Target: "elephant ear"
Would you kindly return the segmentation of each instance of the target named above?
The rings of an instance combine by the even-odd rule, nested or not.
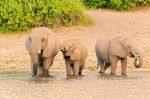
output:
[[[81,54],[80,49],[78,48],[76,48],[75,44],[73,44],[71,50],[72,48],[72,52],[70,56],[70,60],[74,60],[75,61],[80,60]]]
[[[43,57],[48,57],[52,55],[53,51],[53,50],[55,47],[55,42],[52,36],[50,35],[49,35],[45,46],[43,50]]]
[[[25,44],[27,52],[30,53],[31,47],[31,38],[29,37],[27,37],[25,41]]]
[[[121,39],[122,40],[118,39],[120,40],[115,40],[110,43],[110,52],[108,52],[112,55],[119,56],[117,57],[123,58],[127,58],[128,50],[127,49],[127,45],[124,38],[123,40]]]

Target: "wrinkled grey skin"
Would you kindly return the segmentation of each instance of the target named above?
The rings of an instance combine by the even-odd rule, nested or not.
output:
[[[100,68],[101,68],[99,73],[100,73],[104,74],[107,69],[107,68],[111,66],[111,74],[114,75],[115,75],[116,71],[116,68],[118,60],[121,60],[121,72],[123,76],[126,76],[127,64],[127,56],[132,57],[130,58],[135,58],[135,60],[134,64],[136,68],[140,68],[143,64],[143,59],[141,54],[138,50],[138,49],[134,47],[128,39],[123,37],[116,37],[112,38],[108,37],[106,38],[100,38],[96,41],[95,50],[98,63],[97,65],[99,66],[100,64]],[[138,65],[137,60],[139,60],[139,64]]]
[[[43,77],[49,76],[49,71],[48,71],[51,66],[53,63],[54,58],[57,54],[59,50],[60,51],[61,46],[60,41],[57,37],[57,36],[52,33],[52,31],[45,27],[40,27],[38,28],[34,28],[31,32],[30,34],[26,39],[25,43],[26,49],[29,54],[31,58],[32,70],[32,76],[45,76]]]
[[[61,50],[63,52],[64,60],[65,58],[66,70],[67,76],[71,76],[71,70],[73,70],[73,76],[83,75],[82,74],[82,72],[85,66],[85,61],[87,57],[88,53],[87,49],[83,43],[82,44],[79,40],[73,39],[72,39],[65,41],[63,44],[63,46]]]

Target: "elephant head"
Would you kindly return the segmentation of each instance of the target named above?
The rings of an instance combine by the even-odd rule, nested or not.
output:
[[[127,56],[134,58],[135,58],[134,64],[136,68],[140,68],[143,64],[143,59],[141,54],[137,48],[133,46],[130,40],[126,38],[120,37],[116,38],[114,39],[116,40],[112,39],[112,41],[110,43],[111,51],[110,52],[111,54],[119,57],[120,58],[127,58]]]
[[[70,56],[71,56],[75,49],[75,45],[72,43],[68,42],[62,45],[64,46],[61,48],[61,52],[62,51],[65,58],[68,58],[66,57],[70,58]]]
[[[51,55],[49,54],[52,53],[52,48],[56,45],[52,42],[54,42],[54,38],[52,34],[51,34],[52,32],[48,29],[44,27],[40,28],[37,28],[33,29],[30,35],[26,40],[26,47],[29,54],[41,54],[41,50],[43,50],[43,57],[47,57]]]
[[[63,53],[64,58],[69,58],[71,60],[78,60],[80,56],[79,54],[79,50],[76,46],[77,43],[76,40],[71,40],[73,39],[69,40],[63,43],[61,50]]]

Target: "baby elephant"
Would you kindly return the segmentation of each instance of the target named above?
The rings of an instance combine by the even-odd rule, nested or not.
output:
[[[65,58],[66,70],[67,76],[71,76],[71,69],[73,69],[73,75],[75,76],[82,75],[82,70],[83,70],[85,65],[85,61],[87,57],[88,53],[87,49],[84,45],[83,43],[82,43],[78,40],[74,39],[70,39],[70,40],[65,41],[61,50],[63,52],[64,60]]]

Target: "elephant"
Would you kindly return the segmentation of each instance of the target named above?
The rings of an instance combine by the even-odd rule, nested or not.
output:
[[[100,69],[99,73],[104,74],[107,69],[107,68],[111,66],[111,75],[115,75],[116,71],[117,64],[118,60],[121,60],[121,72],[122,76],[126,76],[127,66],[127,56],[132,57],[130,58],[135,58],[134,65],[137,69],[138,68],[142,67],[143,63],[143,58],[141,52],[131,43],[132,41],[125,37],[107,37],[105,38],[101,38],[97,39],[95,46],[95,51],[97,59],[98,64],[97,62],[98,67],[100,66],[101,69]]]
[[[85,66],[85,61],[87,57],[88,53],[88,51],[85,45],[77,39],[68,39],[70,40],[66,40],[63,44],[63,46],[61,50],[63,54],[65,62],[66,68],[67,77],[71,76],[71,70],[73,70],[73,76],[77,77],[78,75],[82,75],[82,72]]]
[[[31,58],[32,75],[33,76],[41,76],[45,77],[49,76],[49,69],[52,65],[55,57],[60,50],[61,48],[61,43],[58,37],[49,29],[45,27],[37,27],[33,29],[32,30],[29,36],[26,38],[25,43],[26,49]]]

